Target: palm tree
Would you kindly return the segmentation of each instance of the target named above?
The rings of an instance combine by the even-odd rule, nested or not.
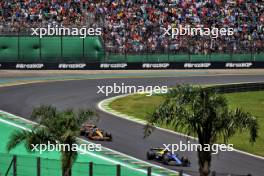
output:
[[[75,150],[71,150],[73,146],[77,144],[77,137],[79,136],[79,132],[81,124],[88,120],[90,120],[97,116],[96,113],[90,110],[80,110],[76,113],[71,109],[64,111],[58,111],[55,107],[49,106],[41,106],[34,109],[32,113],[31,118],[36,120],[39,124],[29,131],[17,131],[12,134],[8,143],[7,144],[7,150],[10,151],[18,145],[23,142],[25,142],[25,146],[31,153],[33,146],[31,145],[42,144],[49,144],[47,143],[56,144],[67,144],[69,149],[70,150],[61,151],[62,173],[63,176],[71,176],[71,169],[73,164],[77,158],[78,154]]]
[[[228,107],[228,103],[226,99],[223,95],[219,94],[213,89],[208,89],[186,85],[178,85],[177,87],[169,91],[164,102],[152,115],[148,117],[148,123],[145,127],[145,136],[149,136],[155,128],[155,125],[163,125],[172,127],[174,131],[182,132],[188,135],[196,136],[200,145],[202,147],[214,144],[221,140],[227,143],[229,138],[233,136],[237,131],[249,130],[250,134],[250,142],[255,142],[258,132],[258,124],[256,118],[240,109],[232,110]],[[199,170],[201,176],[207,176],[210,174],[211,158],[211,151],[206,151],[198,150]]]

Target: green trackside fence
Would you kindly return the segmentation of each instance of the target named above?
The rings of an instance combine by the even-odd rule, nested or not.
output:
[[[173,45],[169,43],[167,49],[161,46],[154,49],[149,48],[146,43],[144,46],[143,45],[144,49],[136,51],[136,52],[130,49],[123,49],[122,51],[118,48],[105,47],[105,52],[106,54],[105,59],[109,62],[171,62],[254,62],[260,62],[264,61],[264,41],[256,41],[252,40],[246,45],[242,42],[234,42],[236,43],[235,47],[233,42],[228,42],[222,43],[222,49],[203,47],[205,45],[201,43],[201,48],[197,51],[197,44],[193,40],[195,39],[191,39],[185,46],[177,47],[172,47]]]
[[[255,52],[249,53],[251,52],[239,53],[218,53],[198,54],[194,54],[181,52],[177,53],[172,52],[168,52],[160,53],[162,52],[152,53],[144,53],[146,52],[139,54],[130,54],[110,53],[106,56],[105,60],[109,62],[239,62],[260,61],[264,61],[264,52]]]
[[[146,49],[143,51],[118,51],[118,48],[111,49],[107,46],[105,46],[103,39],[98,36],[90,36],[85,38],[81,38],[77,36],[46,36],[42,38],[35,36],[22,35],[18,34],[19,35],[0,35],[0,62],[27,62],[56,63],[68,62],[73,63],[78,63],[83,62],[87,63],[92,62],[166,62],[233,62],[264,61],[264,49],[254,48],[253,42],[251,48],[244,49],[243,46],[238,46],[238,51],[232,51],[232,46],[226,47],[230,49],[216,53],[212,51],[206,53],[198,53],[185,49],[186,50],[161,49],[158,51],[151,51],[150,49]],[[189,48],[192,48],[191,43]]]
[[[101,40],[98,36],[84,38],[67,36],[63,36],[45,37],[41,38],[37,36],[0,36],[0,62],[81,62],[96,62],[102,60],[104,57],[104,51]]]
[[[61,166],[61,162],[58,160],[49,159],[31,156],[21,156],[6,154],[0,154],[0,176],[57,176],[62,175]],[[116,165],[96,164],[92,162],[76,162],[73,166],[72,171],[71,169],[72,176],[130,176],[139,175],[137,171],[130,170],[120,165]],[[145,167],[146,173],[140,176],[151,176],[152,174],[151,167]]]

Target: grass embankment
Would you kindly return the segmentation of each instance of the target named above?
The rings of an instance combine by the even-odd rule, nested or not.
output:
[[[264,156],[264,91],[257,92],[247,92],[239,93],[225,94],[229,104],[232,109],[239,107],[252,114],[257,118],[260,126],[259,133],[259,137],[257,138],[257,142],[253,145],[249,143],[249,136],[248,132],[244,132],[238,133],[230,139],[229,143],[233,144],[236,149],[242,150],[257,155]],[[120,98],[110,103],[110,107],[115,110],[125,114],[139,118],[145,120],[148,114],[151,114],[164,100],[164,96],[153,96],[149,97],[144,95],[131,95],[129,96]]]

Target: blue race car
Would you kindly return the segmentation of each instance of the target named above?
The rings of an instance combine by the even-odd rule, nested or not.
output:
[[[190,162],[188,158],[186,157],[179,157],[177,154],[175,155],[163,148],[151,148],[147,153],[147,159],[150,160],[155,160],[162,163],[166,165],[174,165],[179,166],[188,167],[190,166]]]

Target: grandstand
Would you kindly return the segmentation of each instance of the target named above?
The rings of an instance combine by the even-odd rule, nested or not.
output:
[[[14,57],[7,55],[9,49],[5,42],[0,42],[0,54],[1,62],[16,59],[22,61],[41,61],[80,61],[92,62],[96,61],[119,62],[183,62],[234,61],[263,61],[264,39],[263,24],[264,26],[264,3],[260,0],[249,1],[247,0],[216,0],[212,1],[204,0],[190,0],[186,1],[176,0],[123,0],[119,1],[107,0],[106,1],[98,0],[50,1],[46,2],[38,0],[25,1],[4,0],[0,2],[0,32],[2,36],[18,34],[20,39],[15,38],[9,39],[15,42],[20,40],[20,45],[15,48],[11,49]],[[101,43],[95,42],[98,47],[94,50],[90,50],[93,46],[86,47],[81,39],[78,43],[76,39],[62,38],[44,39],[40,41],[36,38],[32,38],[27,42],[22,36],[30,34],[30,27],[46,27],[47,25],[71,27],[98,27],[102,28],[102,37]],[[175,38],[162,35],[164,28],[170,26],[174,27],[180,25],[195,27],[222,28],[234,28],[234,35],[230,36],[220,36],[215,39],[209,36],[179,36]],[[26,58],[20,50],[25,51],[23,47],[34,48]],[[53,41],[49,47],[54,49],[47,55],[47,42],[51,40]],[[6,41],[6,39],[1,37],[0,41]],[[74,42],[66,42],[66,40],[75,40]]]

